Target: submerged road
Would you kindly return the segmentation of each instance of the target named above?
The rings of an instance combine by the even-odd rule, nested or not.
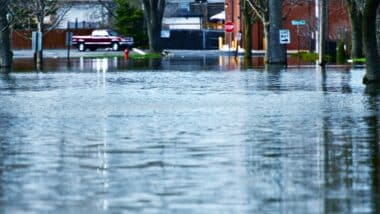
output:
[[[164,53],[170,55],[182,57],[181,56],[187,57],[185,56],[209,56],[228,55],[228,52],[216,50],[174,50],[164,50]],[[70,57],[76,58],[79,57],[96,57],[119,56],[123,56],[123,51],[112,51],[104,49],[100,49],[96,51],[90,51],[80,52],[76,49],[70,49]],[[67,49],[46,49],[43,53],[45,58],[67,58]],[[16,59],[29,58],[33,58],[33,50],[13,50],[15,60]],[[253,51],[253,55],[264,56],[264,51]],[[135,53],[133,50],[131,53]],[[232,51],[231,54],[235,54]]]
[[[155,214],[200,213],[216,214],[233,213],[245,214],[258,213],[316,213],[380,213],[379,188],[380,167],[377,161],[380,154],[379,135],[380,131],[379,118],[380,97],[365,94],[366,86],[362,84],[365,69],[328,68],[322,73],[314,67],[298,67],[266,71],[262,68],[236,69],[235,60],[223,61],[224,57],[190,57],[169,57],[157,65],[149,62],[126,62],[122,59],[74,59],[69,66],[64,60],[47,60],[46,72],[36,72],[34,67],[0,75],[0,213],[151,213]],[[185,56],[188,52],[176,52]]]
[[[90,51],[80,52],[75,49],[70,49],[70,57],[92,57],[115,56],[123,56],[123,51],[113,51],[102,49],[95,51]],[[218,50],[166,50],[164,53],[179,56],[206,56],[227,54]],[[66,58],[68,52],[64,49],[48,49],[43,52],[45,58]],[[25,58],[33,58],[33,50],[14,50],[14,58],[18,59]],[[133,50],[131,53],[135,53]]]

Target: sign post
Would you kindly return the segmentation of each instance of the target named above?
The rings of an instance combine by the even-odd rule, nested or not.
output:
[[[66,32],[66,38],[67,54],[67,58],[68,62],[70,58],[70,49],[72,45],[72,42],[73,32]]]
[[[42,34],[41,32],[33,31],[32,34],[32,49],[34,52],[35,53],[42,50]]]
[[[228,41],[229,53],[230,53],[231,46],[230,46],[232,38],[232,33],[234,29],[234,25],[232,21],[227,21],[225,24],[224,28],[226,33],[230,34],[229,35],[229,43]]]
[[[235,57],[239,56],[238,55],[239,47],[241,41],[242,35],[241,31],[239,31],[237,35],[236,42],[236,48]]]
[[[43,60],[42,57],[42,33],[37,31],[33,31],[32,34],[32,48],[34,55],[33,53],[35,63],[37,70],[41,70],[43,62],[41,61]]]

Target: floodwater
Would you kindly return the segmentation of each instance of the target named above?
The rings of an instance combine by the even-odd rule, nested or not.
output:
[[[47,60],[44,72],[33,71],[27,61],[17,61],[13,72],[0,75],[0,213],[247,213],[380,213],[380,152],[379,97],[361,83],[365,70],[333,67],[323,71],[313,67],[293,67],[286,69],[263,70],[258,59],[252,67],[243,66],[241,62],[223,57],[206,57],[192,58],[180,57],[154,61],[124,61],[120,59],[73,59],[69,65],[63,60]]]

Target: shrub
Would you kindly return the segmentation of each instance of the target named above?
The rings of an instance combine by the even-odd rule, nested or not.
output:
[[[292,59],[293,58],[299,58],[303,61],[308,62],[315,62],[318,58],[319,57],[317,53],[313,53],[304,51],[302,51],[297,53],[291,54]]]
[[[344,42],[340,41],[338,44],[337,50],[336,63],[338,64],[342,64],[346,63],[347,58],[344,46],[345,45]]]

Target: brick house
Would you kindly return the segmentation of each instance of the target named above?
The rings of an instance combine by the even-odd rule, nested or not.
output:
[[[294,50],[298,49],[303,50],[314,50],[315,48],[314,40],[317,27],[317,19],[315,13],[315,0],[310,0],[300,1],[300,4],[295,5],[290,3],[290,0],[285,0],[283,8],[284,18],[283,25],[283,29],[289,29],[291,34],[291,43],[287,47],[288,50]],[[330,41],[337,41],[342,40],[349,43],[350,33],[351,29],[350,24],[349,17],[344,0],[337,0],[335,1],[330,1],[329,10],[328,37]],[[226,16],[226,21],[233,21],[235,28],[232,36],[232,40],[235,39],[239,31],[243,31],[244,26],[242,21],[243,17],[240,10],[240,2],[244,0],[225,0]],[[251,26],[252,30],[252,34],[251,38],[254,50],[261,50],[265,49],[263,40],[264,36],[263,28],[261,23],[256,23]],[[305,20],[305,25],[296,26],[292,24],[292,20]],[[225,40],[229,40],[227,36]]]

